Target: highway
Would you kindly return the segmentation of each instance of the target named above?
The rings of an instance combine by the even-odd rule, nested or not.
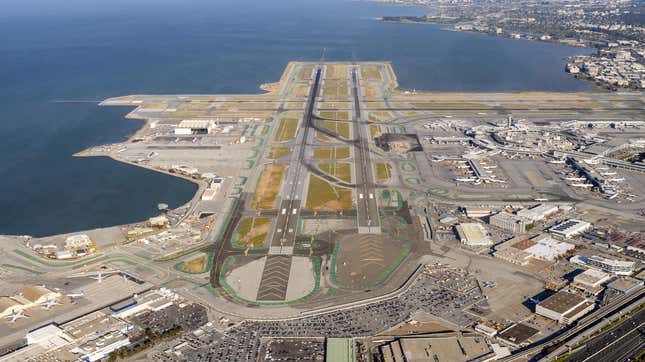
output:
[[[620,362],[627,361],[636,356],[645,349],[645,310],[641,310],[622,322],[616,327],[586,342],[583,348],[575,352],[567,361],[576,362],[590,362],[613,361]]]
[[[545,352],[570,341],[578,335],[588,329],[594,326],[604,318],[612,315],[633,302],[640,299],[645,298],[645,291],[641,290],[631,295],[625,296],[585,317],[578,321],[574,326],[567,330],[564,330],[561,334],[556,336],[552,335],[547,337],[540,341],[535,345],[529,347],[501,360],[504,361],[523,361],[528,359],[532,356],[537,355],[534,359],[538,359],[544,357],[544,360],[551,360],[552,355],[544,356]]]
[[[381,232],[379,215],[377,203],[377,197],[373,182],[372,167],[370,159],[368,137],[366,128],[363,124],[361,114],[361,110],[359,90],[360,88],[356,68],[352,68],[352,90],[354,101],[354,132],[356,140],[354,148],[355,150],[355,167],[356,185],[357,221],[359,233],[371,233],[378,234]]]

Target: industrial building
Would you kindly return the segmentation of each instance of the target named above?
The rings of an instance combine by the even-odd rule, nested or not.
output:
[[[602,271],[595,269],[589,269],[574,277],[572,285],[577,288],[585,292],[593,295],[597,295],[601,292],[603,288],[603,284],[607,282],[611,279],[610,275]]]
[[[488,235],[487,231],[484,226],[478,223],[463,223],[456,226],[455,227],[456,232],[461,243],[465,244],[469,246],[487,246],[492,244],[492,241]]]
[[[470,333],[435,333],[437,334],[396,338],[396,339],[379,346],[379,351],[383,361],[388,362],[421,361],[463,361],[486,360],[496,357],[483,336]]]
[[[527,226],[531,224],[531,221],[520,216],[506,212],[505,210],[491,216],[489,220],[490,224],[497,227],[510,231],[514,233],[522,233],[526,232]]]
[[[562,242],[543,235],[539,235],[530,239],[513,239],[499,246],[498,250],[494,254],[494,256],[511,263],[519,265],[525,265],[529,263],[531,259],[550,261],[554,261],[574,249],[575,245],[566,242]]]
[[[92,242],[89,236],[85,234],[78,234],[70,236],[65,239],[65,249],[71,252],[76,252],[80,250],[87,250],[92,246]]]
[[[490,209],[492,208],[478,207],[465,207],[465,213],[468,218],[479,218],[491,215],[494,212]]]
[[[543,316],[556,321],[561,324],[570,324],[594,309],[594,303],[579,295],[566,291],[560,291],[536,305],[536,314]]]
[[[607,290],[610,290],[620,295],[628,295],[642,288],[643,286],[643,281],[632,278],[618,278],[607,284]]]
[[[175,135],[190,135],[207,134],[211,133],[215,130],[216,126],[215,122],[211,120],[183,120],[175,127],[174,132]]]
[[[534,207],[521,210],[517,212],[517,215],[532,222],[540,221],[549,216],[555,213],[559,210],[558,206],[554,205],[544,204],[540,204]]]
[[[591,227],[591,223],[585,221],[574,219],[570,219],[550,228],[549,232],[556,236],[566,238],[570,238],[582,233],[590,229]]]

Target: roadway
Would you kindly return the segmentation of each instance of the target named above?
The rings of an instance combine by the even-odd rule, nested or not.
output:
[[[613,315],[619,312],[627,306],[638,300],[640,304],[645,296],[645,291],[641,290],[631,295],[625,296],[617,300],[611,304],[607,305],[578,321],[568,329],[561,330],[554,335],[549,336],[524,349],[517,352],[510,356],[503,359],[503,361],[522,361],[526,360],[532,356],[536,359],[544,357],[547,361],[557,357],[548,353],[554,351],[565,344],[571,341],[588,329],[593,328],[605,318]]]
[[[592,339],[585,343],[584,347],[573,354],[567,361],[576,362],[593,362],[610,361],[621,362],[630,360],[640,354],[645,348],[645,310],[644,308],[622,322],[616,327]]]

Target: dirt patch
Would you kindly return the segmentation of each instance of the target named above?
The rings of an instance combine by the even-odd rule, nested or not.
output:
[[[255,209],[265,210],[274,208],[281,186],[287,166],[283,164],[270,164],[265,167],[261,174],[254,193],[251,207]]]

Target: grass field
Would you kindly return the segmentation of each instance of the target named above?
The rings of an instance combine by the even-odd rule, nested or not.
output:
[[[341,146],[337,147],[319,147],[314,149],[314,158],[321,160],[333,160],[346,159],[350,157],[350,148],[346,146]]]
[[[325,142],[332,142],[333,140],[331,138],[324,134],[320,132],[316,131],[315,133],[315,137],[318,141]]]
[[[290,92],[290,96],[302,97],[306,96],[308,92],[309,87],[305,84],[297,84],[295,85],[294,85]]]
[[[361,69],[361,77],[366,80],[381,80],[382,78],[379,70],[377,66],[361,66],[360,71]]]
[[[298,127],[299,120],[294,118],[286,118],[281,120],[275,139],[276,142],[283,142],[288,141],[294,138]]]
[[[416,108],[454,108],[458,109],[465,108],[471,108],[486,109],[491,107],[485,104],[477,103],[442,103],[425,102],[421,103],[409,103]]]
[[[369,128],[370,133],[370,137],[373,138],[379,137],[382,133],[381,127],[378,125],[370,125]]]
[[[335,64],[326,66],[325,79],[347,79],[348,77],[348,69],[347,65],[343,64]]]
[[[187,103],[182,103],[176,107],[179,110],[205,110],[211,108],[214,104],[210,102],[196,103],[191,103],[185,102]]]
[[[329,108],[334,109],[347,109],[351,108],[351,103],[349,102],[320,102],[319,105],[319,109],[325,109]]]
[[[312,77],[312,73],[314,68],[312,65],[302,65],[299,71],[297,78],[301,81],[308,80]]]
[[[337,120],[341,120],[345,121],[349,120],[349,112],[347,111],[321,111],[320,113],[320,117],[330,119]]]
[[[370,86],[363,86],[362,88],[361,86],[361,91],[364,96],[368,98],[378,98],[382,97],[382,93],[380,89],[378,87]],[[382,101],[381,104],[383,104]]]
[[[310,210],[319,211],[325,211],[348,210],[352,208],[352,190],[335,186],[316,176],[312,175],[311,174],[309,182],[307,195],[306,208]]]
[[[273,159],[277,159],[287,155],[291,153],[291,149],[287,147],[272,147],[269,154],[269,157]]]
[[[329,175],[337,178],[348,183],[351,183],[351,170],[350,163],[321,163],[317,166],[320,170]]]
[[[390,164],[386,162],[377,162],[376,165],[376,176],[378,181],[383,182],[388,181],[391,177],[392,175],[391,170],[392,168]]]
[[[206,267],[208,263],[207,259],[207,255],[204,254],[182,263],[179,265],[179,269],[191,273],[200,273],[205,272]]]
[[[287,166],[283,164],[268,164],[264,169],[261,174],[254,193],[252,203],[252,208],[263,210],[273,209],[280,190]]]
[[[383,122],[393,118],[392,113],[388,111],[370,111],[368,114],[368,119],[373,122]]]
[[[269,230],[271,219],[266,217],[249,217],[241,220],[236,229],[235,240],[236,246],[241,247],[259,248],[264,246]]]
[[[339,136],[345,139],[350,139],[350,124],[346,122],[328,121],[322,121],[321,123],[323,127],[335,133]]]
[[[347,86],[324,86],[323,89],[323,97],[336,98],[347,98],[349,94],[349,90],[348,90]]]

